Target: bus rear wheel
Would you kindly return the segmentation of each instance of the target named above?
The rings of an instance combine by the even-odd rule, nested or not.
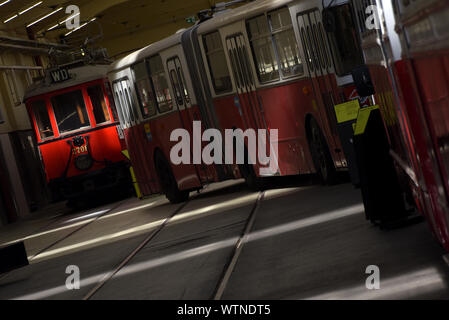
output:
[[[320,179],[322,183],[326,185],[330,185],[335,184],[337,179],[336,174],[336,170],[325,138],[317,122],[313,119],[311,119],[310,123],[308,140],[310,149],[315,167]]]
[[[155,157],[155,165],[161,188],[166,197],[171,203],[175,204],[184,202],[188,200],[189,196],[189,192],[179,190],[177,183],[171,168],[163,155],[159,151]]]

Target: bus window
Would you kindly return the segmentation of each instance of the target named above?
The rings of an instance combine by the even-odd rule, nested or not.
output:
[[[319,71],[320,67],[320,65],[318,47],[314,40],[311,30],[310,26],[307,26],[306,29],[306,34],[308,45],[310,46],[311,50],[310,55],[311,53],[311,59],[313,59],[314,66],[317,71]]]
[[[46,104],[44,100],[39,100],[33,103],[32,104],[32,108],[37,126],[39,131],[40,137],[42,140],[50,138],[54,136],[54,135]]]
[[[105,100],[103,90],[100,85],[96,85],[88,88],[87,92],[91,102],[95,119],[97,125],[106,123],[111,122],[111,117],[109,113],[108,107]]]
[[[124,95],[126,99],[126,102],[130,111],[130,120],[131,124],[134,124],[137,120],[137,114],[135,106],[134,101],[131,97],[129,91],[127,87],[124,87]]]
[[[106,93],[108,98],[110,107],[112,114],[112,121],[116,122],[120,120],[119,119],[116,102],[115,101],[112,92],[109,82],[105,82]]]
[[[142,116],[146,119],[156,114],[156,101],[152,85],[147,72],[147,67],[146,62],[142,62],[132,67],[134,74],[135,82],[137,93],[139,99]]]
[[[335,18],[335,22],[333,31],[328,33],[329,39],[332,48],[337,76],[344,76],[349,74],[357,67],[363,64],[363,57],[357,34],[357,28],[352,16],[351,7],[349,3],[344,5],[336,6],[329,9]]]
[[[155,92],[158,105],[159,112],[163,113],[172,110],[173,106],[172,99],[169,88],[161,58],[159,55],[158,55],[149,59],[151,78],[153,82]]]
[[[325,58],[326,60],[327,68],[332,68],[332,61],[330,57],[330,53],[327,41],[326,42],[326,38],[324,28],[321,22],[319,24],[319,31],[318,31],[323,45]]]
[[[310,72],[313,72],[314,70],[314,63],[312,59],[312,53],[310,47],[310,39],[308,39],[305,31],[304,27],[301,27],[301,38],[304,49],[306,60],[308,63],[309,68]]]
[[[178,73],[180,76],[182,90],[184,94],[184,98],[187,104],[191,103],[190,102],[190,99],[188,91],[186,86],[186,82],[185,79],[184,74],[181,67],[178,67],[177,69]]]
[[[184,105],[184,101],[181,90],[180,83],[179,83],[177,74],[175,70],[171,70],[170,73],[170,77],[172,85],[176,98],[176,99],[178,106],[180,106]]]
[[[86,128],[90,127],[90,123],[88,115],[81,90],[78,90],[56,96],[52,97],[51,100],[57,123],[60,134],[61,134],[78,130],[82,128]]]
[[[216,94],[221,94],[228,93],[232,91],[232,84],[230,75],[226,59],[222,42],[220,36],[218,31],[204,36],[204,46],[207,58],[208,63],[213,86]]]
[[[266,17],[263,15],[247,21],[247,28],[256,65],[259,81],[263,83],[279,80],[280,78],[278,63],[277,58],[276,60],[272,37]]]
[[[288,77],[297,75],[301,75],[304,73],[304,69],[302,61],[300,57],[299,49],[294,32],[291,17],[288,8],[282,8],[282,9],[269,13],[268,15],[271,25],[273,35],[280,62],[281,72],[284,77]]]

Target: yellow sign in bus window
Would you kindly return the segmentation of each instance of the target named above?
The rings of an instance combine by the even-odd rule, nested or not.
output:
[[[350,121],[357,119],[360,108],[360,104],[358,100],[355,100],[334,106],[336,114],[338,123],[342,123]]]

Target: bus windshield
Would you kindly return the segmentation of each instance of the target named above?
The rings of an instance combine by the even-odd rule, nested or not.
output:
[[[60,135],[61,134],[77,130],[90,127],[90,123],[83,97],[81,90],[75,91],[52,97],[51,101],[55,115]]]
[[[349,74],[357,67],[363,64],[363,56],[356,30],[357,30],[355,22],[353,18],[351,7],[348,3],[344,5],[336,6],[329,9],[333,16],[333,31],[328,33],[330,42],[331,43],[336,69],[337,76],[344,76]]]

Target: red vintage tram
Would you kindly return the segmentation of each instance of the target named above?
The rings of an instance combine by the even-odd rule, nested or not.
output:
[[[189,191],[201,188],[206,183],[243,176],[251,186],[258,186],[261,178],[259,172],[260,164],[230,165],[174,165],[170,163],[170,151],[174,144],[169,138],[174,129],[183,128],[192,133],[192,121],[202,121],[203,129],[216,128],[223,133],[227,129],[263,129],[268,130],[279,129],[278,175],[285,176],[319,172],[324,182],[331,182],[337,170],[346,170],[347,164],[336,127],[334,105],[357,98],[350,70],[364,62],[354,29],[355,25],[349,1],[332,1],[338,20],[339,32],[328,35],[323,26],[321,17],[322,1],[260,0],[238,8],[206,17],[195,26],[140,50],[114,63],[109,72],[121,122],[142,194],[164,192],[171,201],[178,202],[187,199]]]
[[[129,188],[129,163],[122,153],[125,148],[124,140],[120,138],[121,133],[117,115],[112,100],[109,84],[106,77],[107,65],[80,65],[72,67],[60,68],[52,68],[47,71],[45,78],[36,83],[28,89],[24,98],[31,121],[34,126],[40,152],[48,183],[55,200],[67,199],[72,204],[83,197],[95,195],[97,191],[118,186]]]
[[[397,0],[353,1],[355,15],[357,17],[362,45],[365,57],[375,89],[374,102],[380,106],[391,147],[390,153],[395,161],[396,167],[404,182],[404,189],[411,189],[417,208],[425,215],[431,226],[435,236],[449,252],[449,182],[448,178],[449,162],[448,154],[449,120],[449,3],[444,0]],[[372,25],[374,13],[379,20],[378,28]]]

